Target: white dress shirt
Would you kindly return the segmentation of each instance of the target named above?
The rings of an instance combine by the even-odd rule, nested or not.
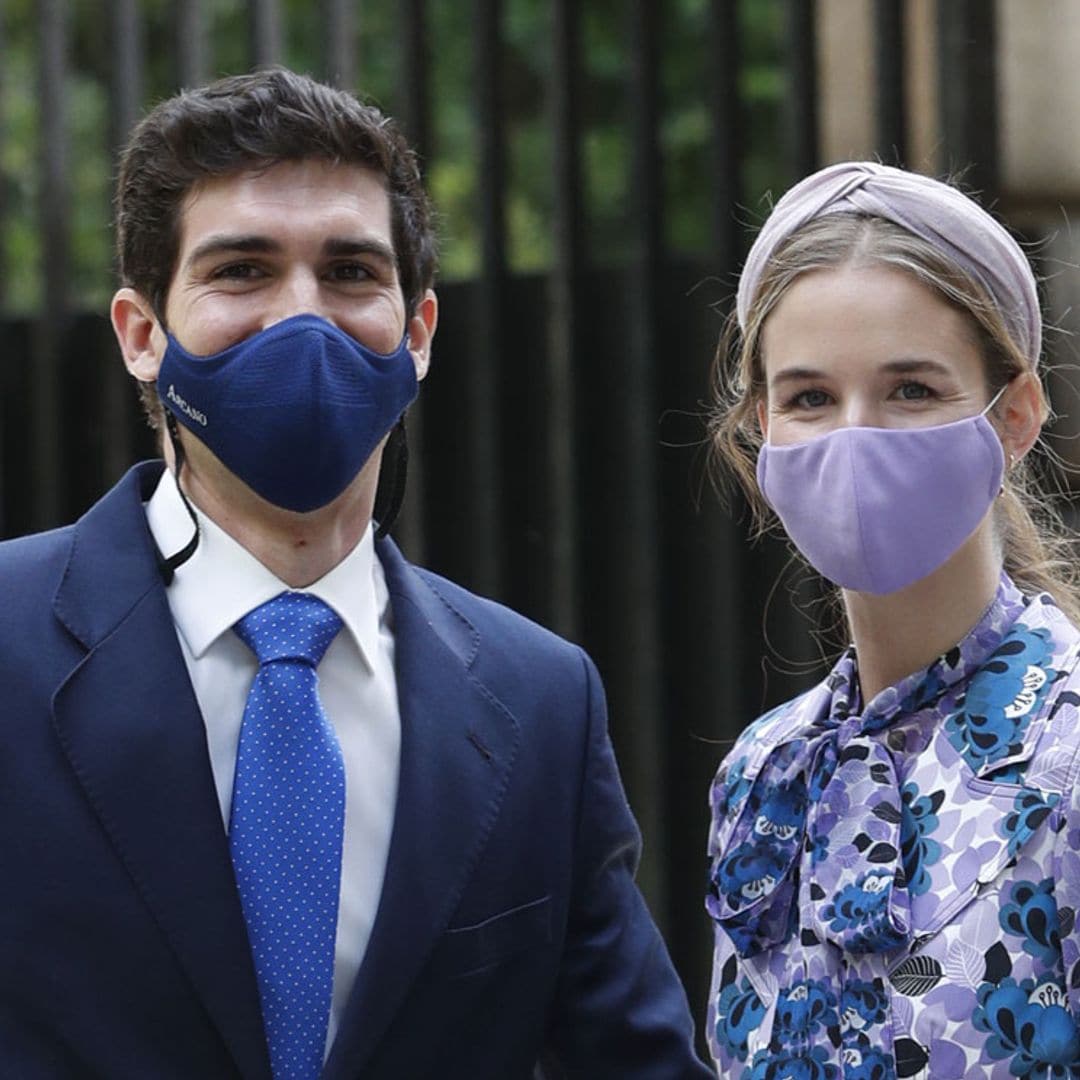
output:
[[[341,745],[347,781],[342,871],[328,1049],[369,940],[382,889],[394,817],[399,777],[401,728],[394,665],[394,639],[384,573],[375,552],[371,525],[354,550],[325,576],[304,590],[324,600],[341,618],[344,626],[327,650],[318,670],[320,698]],[[290,588],[210,519],[197,510],[201,537],[192,557],[178,568],[167,595],[179,642],[205,725],[210,760],[224,826],[228,828],[238,741],[247,696],[259,663],[231,628],[244,614]],[[194,528],[168,468],[146,506],[149,527],[160,552],[167,557],[185,546]]]

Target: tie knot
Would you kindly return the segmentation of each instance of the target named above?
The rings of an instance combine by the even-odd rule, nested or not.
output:
[[[285,592],[259,606],[237,621],[233,629],[255,654],[261,666],[276,660],[287,659],[298,660],[316,667],[342,626],[341,618],[324,602],[311,594],[296,592]]]

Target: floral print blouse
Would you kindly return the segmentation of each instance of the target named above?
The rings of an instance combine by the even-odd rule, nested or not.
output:
[[[1073,929],[1080,900],[1080,672],[1076,672],[1080,635],[1047,594],[1026,599],[1004,575],[993,603],[963,641],[924,670],[885,690],[864,707],[858,699],[855,655],[849,649],[822,684],[759,719],[741,736],[712,785],[711,873],[707,909],[715,924],[715,955],[707,1033],[720,1076],[736,1080],[889,1080],[896,1076],[964,1080],[1080,1077],[1080,933]]]

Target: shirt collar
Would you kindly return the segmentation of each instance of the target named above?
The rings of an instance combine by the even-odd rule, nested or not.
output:
[[[191,558],[178,567],[167,595],[177,628],[196,660],[226,631],[252,609],[290,588],[204,513],[193,507],[199,523],[200,540]],[[357,644],[369,672],[377,650],[381,622],[387,617],[388,595],[383,572],[374,552],[373,530],[370,522],[358,544],[342,561],[319,580],[299,591],[316,595],[334,609]],[[159,551],[166,555],[181,549],[190,540],[192,526],[171,470],[166,469],[146,506],[149,527]]]

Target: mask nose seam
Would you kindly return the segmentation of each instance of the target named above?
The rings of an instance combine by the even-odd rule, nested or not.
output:
[[[864,526],[862,505],[859,490],[860,481],[855,452],[855,444],[856,440],[849,427],[846,439],[849,462],[850,474],[852,478],[852,495],[855,506],[855,513],[859,535],[859,549],[863,572],[876,589],[878,584],[877,575],[869,564],[869,560],[867,548],[867,535]]]

